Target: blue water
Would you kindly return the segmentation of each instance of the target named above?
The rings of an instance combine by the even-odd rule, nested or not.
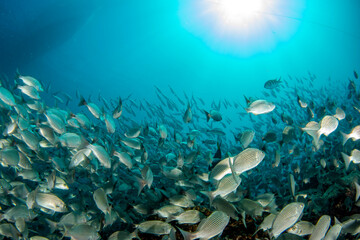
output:
[[[354,200],[353,180],[345,176],[358,176],[358,166],[352,163],[347,171],[343,162],[353,149],[360,148],[355,138],[342,145],[341,131],[348,135],[358,123],[359,95],[357,91],[359,80],[354,72],[360,73],[360,2],[356,0],[263,0],[264,7],[253,14],[251,20],[235,23],[220,9],[221,0],[129,0],[2,0],[0,4],[0,72],[2,96],[9,91],[16,97],[16,104],[24,106],[34,101],[20,92],[19,79],[13,79],[17,71],[26,76],[32,76],[41,81],[45,89],[41,94],[41,100],[47,107],[46,114],[55,106],[72,113],[86,113],[94,127],[89,129],[66,126],[68,131],[75,132],[88,141],[85,146],[98,142],[111,156],[112,165],[118,164],[113,150],[124,151],[123,134],[136,125],[141,125],[141,150],[133,151],[138,159],[149,153],[147,162],[154,172],[154,185],[137,196],[137,183],[133,176],[140,176],[139,169],[145,169],[140,162],[131,171],[120,165],[116,176],[92,158],[90,165],[94,165],[96,171],[75,177],[74,183],[69,183],[71,192],[82,186],[89,202],[84,208],[95,209],[94,215],[102,216],[91,195],[93,191],[104,184],[102,177],[124,178],[132,183],[116,186],[110,201],[131,218],[125,229],[133,231],[135,225],[151,215],[134,215],[127,205],[155,203],[150,212],[168,203],[167,199],[153,200],[144,195],[156,189],[163,189],[171,195],[184,193],[174,186],[175,181],[164,177],[162,163],[172,154],[181,154],[186,158],[196,153],[200,160],[194,163],[186,163],[184,173],[191,175],[209,173],[211,168],[205,161],[205,154],[220,151],[223,159],[226,154],[234,156],[244,149],[234,138],[246,129],[254,129],[255,137],[251,146],[263,150],[267,155],[262,164],[248,177],[243,177],[244,196],[253,199],[260,194],[268,191],[274,193],[280,210],[293,199],[287,186],[289,173],[294,173],[297,192],[310,194],[304,219],[315,223],[322,213],[338,217],[342,221],[357,210],[343,212]],[[299,129],[311,121],[321,122],[325,115],[334,115],[337,106],[347,113],[334,134],[317,138],[319,143],[312,142],[312,136]],[[8,106],[1,111],[3,138],[12,139],[11,146],[23,142],[17,131],[27,133],[24,129],[5,134],[20,118],[17,108]],[[276,107],[272,113],[257,116],[247,113],[244,95],[252,100],[265,99],[274,103]],[[104,129],[119,99],[123,99],[123,114],[116,121],[116,133]],[[52,159],[71,157],[69,148],[50,144],[50,150],[41,147],[40,153],[50,153]],[[39,125],[50,123],[41,110],[30,115],[29,128],[37,136]],[[193,182],[198,199],[197,206],[209,207],[207,198],[200,190],[215,190],[207,184],[200,187]],[[96,120],[86,106],[78,106],[80,96],[102,109]],[[204,111],[219,110],[223,119],[218,123],[213,119],[207,122]],[[274,90],[264,89],[264,83],[271,79],[281,79],[281,84]],[[51,161],[44,161],[47,170],[38,170],[43,181],[53,171]],[[269,131],[276,131],[278,139],[273,143],[265,143],[264,136]],[[193,117],[190,123],[184,123],[183,118],[188,102],[192,109]],[[290,125],[297,136],[287,141],[283,130]],[[29,225],[31,230],[46,223],[42,212],[38,222],[34,221]],[[124,229],[113,224],[111,231],[107,228],[101,229],[102,236]],[[278,168],[272,167],[277,149],[281,155],[281,162]],[[297,97],[302,97],[309,107],[299,108]],[[198,130],[196,141],[187,136],[191,130]],[[173,142],[177,132],[183,137],[181,144]],[[158,132],[166,127],[168,137],[159,137]],[[70,204],[68,193],[58,194]],[[212,128],[223,131],[215,135],[208,132]],[[334,194],[324,200],[325,191],[329,196],[334,185]],[[18,174],[18,169],[12,166],[10,174]],[[43,157],[30,155],[36,162]],[[53,222],[61,215],[51,215]],[[320,168],[321,159],[328,165]],[[70,113],[65,120],[74,119]],[[345,181],[344,187],[335,183]],[[337,204],[338,194],[342,203]],[[339,195],[335,187],[342,190]],[[192,139],[195,143],[194,147],[190,144]],[[168,165],[175,164],[168,159]],[[59,231],[53,236],[60,237]],[[67,96],[73,100],[67,102]]]
[[[284,0],[267,1],[268,6],[253,24],[259,28],[261,32],[241,33],[230,27],[221,35],[214,29],[219,25],[208,10],[211,1],[169,1],[165,0],[147,1],[82,1],[64,1],[17,0],[0,2],[1,16],[1,48],[2,68],[10,75],[18,68],[22,73],[35,76],[45,82],[50,82],[54,89],[70,92],[78,88],[84,95],[100,93],[109,98],[131,94],[136,98],[154,98],[153,84],[164,88],[170,85],[178,92],[186,91],[204,99],[241,99],[243,94],[256,95],[263,89],[263,84],[266,80],[289,75],[296,77],[306,76],[308,71],[318,76],[319,86],[327,81],[328,77],[345,81],[360,64],[360,29],[359,2],[355,0],[342,1],[336,0],[325,1],[315,0],[289,2]]]

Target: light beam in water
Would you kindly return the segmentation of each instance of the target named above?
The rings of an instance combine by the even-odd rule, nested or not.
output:
[[[288,0],[201,0],[197,1],[187,0],[183,0],[181,6],[180,13],[183,24],[189,31],[204,40],[204,43],[214,50],[218,52],[244,57],[248,57],[259,53],[272,51],[279,42],[287,41],[296,33],[305,6],[303,0],[286,1]]]

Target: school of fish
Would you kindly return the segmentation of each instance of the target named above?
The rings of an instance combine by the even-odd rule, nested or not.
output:
[[[311,73],[301,78],[287,77],[266,81],[260,95],[231,101],[219,92],[220,100],[199,98],[184,92],[182,96],[169,86],[169,93],[155,86],[156,100],[136,99],[130,96],[107,99],[103,96],[85,98],[77,90],[73,97],[69,93],[53,92],[49,83],[18,73],[14,80],[2,76],[0,90],[0,124],[2,136],[0,142],[0,239],[56,239],[89,240],[102,239],[140,239],[141,234],[157,235],[163,239],[230,239],[223,235],[229,223],[239,221],[246,226],[247,219],[261,220],[256,232],[265,231],[269,239],[308,239],[313,240],[360,239],[360,171],[360,97],[358,76],[355,71],[348,81],[338,82],[316,87],[317,77]],[[211,214],[205,215],[196,207],[208,208]],[[183,229],[187,225],[197,225],[192,232]]]

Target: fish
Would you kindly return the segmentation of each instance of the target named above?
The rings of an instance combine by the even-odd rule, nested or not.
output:
[[[251,130],[245,130],[241,135],[240,139],[239,139],[241,144],[244,149],[248,147],[253,140],[255,135],[255,131]]]
[[[195,224],[199,222],[205,217],[202,213],[197,210],[188,210],[176,216],[170,216],[167,220],[168,222],[173,221],[178,221],[179,224]]]
[[[264,207],[258,202],[250,199],[245,198],[238,202],[238,208],[242,210],[247,214],[254,218],[258,217],[262,215],[264,211]]]
[[[336,117],[339,121],[340,121],[344,119],[345,119],[346,115],[345,111],[339,107],[337,107],[336,110],[336,114],[332,116]]]
[[[324,240],[336,240],[340,234],[341,232],[342,227],[341,224],[336,224],[332,226],[326,234]]]
[[[191,122],[192,118],[192,112],[190,107],[190,103],[188,103],[187,109],[184,114],[183,119],[184,122],[187,123]]]
[[[253,234],[254,222],[249,221],[248,215],[261,223],[254,237],[263,238],[266,230],[277,239],[301,237],[311,235],[315,239],[323,238],[336,239],[340,233],[347,239],[358,232],[359,219],[356,215],[350,216],[350,210],[359,206],[358,165],[360,158],[357,142],[357,108],[358,96],[355,82],[343,85],[344,92],[332,88],[334,81],[329,79],[329,85],[317,90],[312,83],[316,78],[310,73],[307,77],[294,78],[261,95],[267,95],[268,100],[256,100],[256,96],[247,98],[247,109],[256,113],[268,111],[263,109],[254,110],[258,101],[277,101],[271,113],[256,117],[251,114],[237,112],[238,101],[230,98],[211,99],[184,92],[188,106],[183,105],[172,87],[166,90],[155,88],[156,100],[142,99],[131,95],[125,98],[98,95],[95,101],[78,96],[86,108],[77,108],[73,102],[65,103],[73,95],[54,89],[50,92],[42,89],[47,83],[5,80],[0,87],[0,125],[2,136],[0,140],[0,223],[7,238],[38,238],[42,236],[58,238],[65,237],[76,239],[120,238],[129,239],[146,236],[152,234],[175,239],[175,233],[184,235],[190,239],[219,237],[231,239],[238,226],[229,221],[241,221],[249,227],[245,234]],[[313,219],[319,219],[329,209],[334,207],[335,198],[344,203],[341,216],[342,224],[337,220],[325,236],[324,224],[318,223],[315,229]],[[33,99],[18,89],[19,83],[39,95],[40,99]],[[209,101],[211,121],[202,121],[203,110]],[[193,224],[192,232],[183,232],[181,224]],[[217,121],[212,109],[221,115],[221,120]],[[345,99],[351,91],[351,100]]]
[[[206,114],[207,122],[211,119],[213,119],[215,121],[220,121],[222,120],[222,116],[220,112],[214,109],[213,109],[208,112],[204,110],[205,116]]]
[[[101,145],[95,144],[89,144],[87,148],[90,149],[95,156],[99,161],[101,165],[102,165],[106,168],[111,168],[111,160],[109,155],[106,151]]]
[[[266,81],[264,85],[264,88],[269,89],[273,89],[278,88],[281,83],[281,77],[278,79],[274,79]]]
[[[38,206],[51,210],[55,212],[67,212],[68,210],[66,205],[63,200],[60,199],[60,198],[53,194],[47,193],[42,193],[38,192],[35,196],[35,202]]]
[[[266,133],[264,137],[262,137],[262,140],[269,143],[270,142],[275,142],[277,139],[277,134],[275,132],[271,131],[270,131]]]
[[[12,107],[16,105],[16,103],[15,99],[13,95],[10,91],[5,88],[0,86],[0,97],[1,101],[2,101],[9,106]]]
[[[80,101],[78,105],[79,106],[86,106],[90,112],[95,118],[100,119],[101,116],[103,115],[101,110],[100,109],[95,103],[90,102],[88,103],[81,95],[80,97]]]
[[[112,116],[115,119],[121,118],[120,117],[122,114],[123,108],[122,104],[122,100],[120,97],[119,100],[118,104],[113,111]]]
[[[256,231],[253,235],[255,235],[258,231],[263,230],[261,231],[266,231],[270,229],[271,229],[271,228],[276,217],[276,214],[271,213],[267,216],[266,216],[262,222],[258,227]]]
[[[99,188],[93,192],[93,198],[95,202],[97,207],[105,214],[110,214],[111,210],[110,206],[108,202],[106,194],[103,188]]]
[[[195,232],[190,233],[178,228],[181,232],[183,236],[184,240],[188,240],[200,238],[204,239],[204,238],[208,239],[221,234],[228,223],[230,219],[231,218],[224,213],[220,211],[214,211],[208,218],[204,219]]]
[[[95,240],[100,239],[100,236],[94,226],[89,225],[85,224],[80,224],[74,226],[68,230],[67,230],[65,235],[69,237],[71,237],[71,239],[85,239],[83,240],[88,239]]]
[[[39,100],[40,98],[39,91],[38,93],[37,87],[35,87],[31,85],[17,85],[17,88],[25,95],[31,98],[32,99]]]
[[[244,109],[247,111],[245,112],[251,113],[255,115],[264,114],[271,112],[275,109],[275,104],[272,103],[265,100],[256,100],[250,104],[248,108]]]
[[[314,226],[311,222],[305,221],[300,221],[298,222],[286,231],[289,233],[300,236],[305,236],[309,235],[313,232]]]
[[[304,210],[305,204],[300,202],[294,202],[285,206],[279,213],[276,217],[271,228],[271,236],[275,238],[276,239],[280,234],[294,225],[298,220],[302,214],[303,210]]]
[[[349,134],[344,134],[346,133],[341,132],[341,134],[343,138],[343,145],[345,145],[349,138],[350,140],[350,137],[353,141],[357,141],[356,140],[360,139],[360,125],[358,125],[353,128]]]
[[[241,182],[241,178],[239,177],[235,177],[235,178],[230,174],[228,174],[219,181],[218,185],[216,190],[209,192],[202,192],[205,194],[209,197],[210,203],[211,205],[216,196],[220,195],[218,196],[224,197],[237,189]]]
[[[20,239],[21,235],[21,234],[12,224],[8,223],[3,223],[1,224],[0,225],[0,234],[6,237],[8,237],[12,239]]]
[[[117,231],[113,233],[109,236],[108,240],[130,240],[136,238],[134,239],[138,239],[139,238],[136,231],[135,231],[131,233],[127,231]]]
[[[135,225],[137,229],[141,232],[146,233],[157,235],[171,234],[170,233],[173,227],[169,224],[165,222],[156,220],[152,220],[150,221],[146,221],[141,223],[137,225]]]
[[[252,148],[247,148],[234,157],[232,165],[233,165],[234,172],[239,175],[254,168],[260,164],[265,157],[265,153],[262,151],[258,149]]]
[[[328,230],[331,223],[331,219],[330,216],[326,215],[322,215],[324,216],[321,216],[314,228],[311,235],[310,236],[309,240],[314,240],[318,239],[319,240],[324,238]]]
[[[292,196],[295,198],[295,180],[293,175],[291,174],[289,174],[290,189],[291,191]]]
[[[303,108],[307,108],[308,106],[307,102],[306,102],[299,96],[297,96],[297,100],[300,107]]]

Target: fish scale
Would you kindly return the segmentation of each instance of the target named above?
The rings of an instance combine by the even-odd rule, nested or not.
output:
[[[282,209],[275,219],[273,223],[271,233],[275,238],[275,239],[283,232],[295,224],[300,217],[303,211],[305,205],[302,203],[295,202],[287,205]]]
[[[330,216],[326,215],[323,215],[318,221],[314,228],[312,233],[309,239],[310,240],[320,240],[324,238],[326,233],[327,232],[331,222],[331,220]]]
[[[198,228],[194,233],[190,233],[182,230],[180,228],[182,235],[183,233],[184,240],[189,240],[199,238],[204,238],[208,239],[215,236],[221,234],[224,229],[227,225],[230,219],[231,218],[224,213],[220,211],[214,211],[208,218],[203,220],[198,227]]]
[[[252,169],[253,168],[257,166],[263,160],[266,154],[262,151],[254,148],[247,148],[236,156],[234,159],[233,163],[234,169],[237,174],[240,174]]]

